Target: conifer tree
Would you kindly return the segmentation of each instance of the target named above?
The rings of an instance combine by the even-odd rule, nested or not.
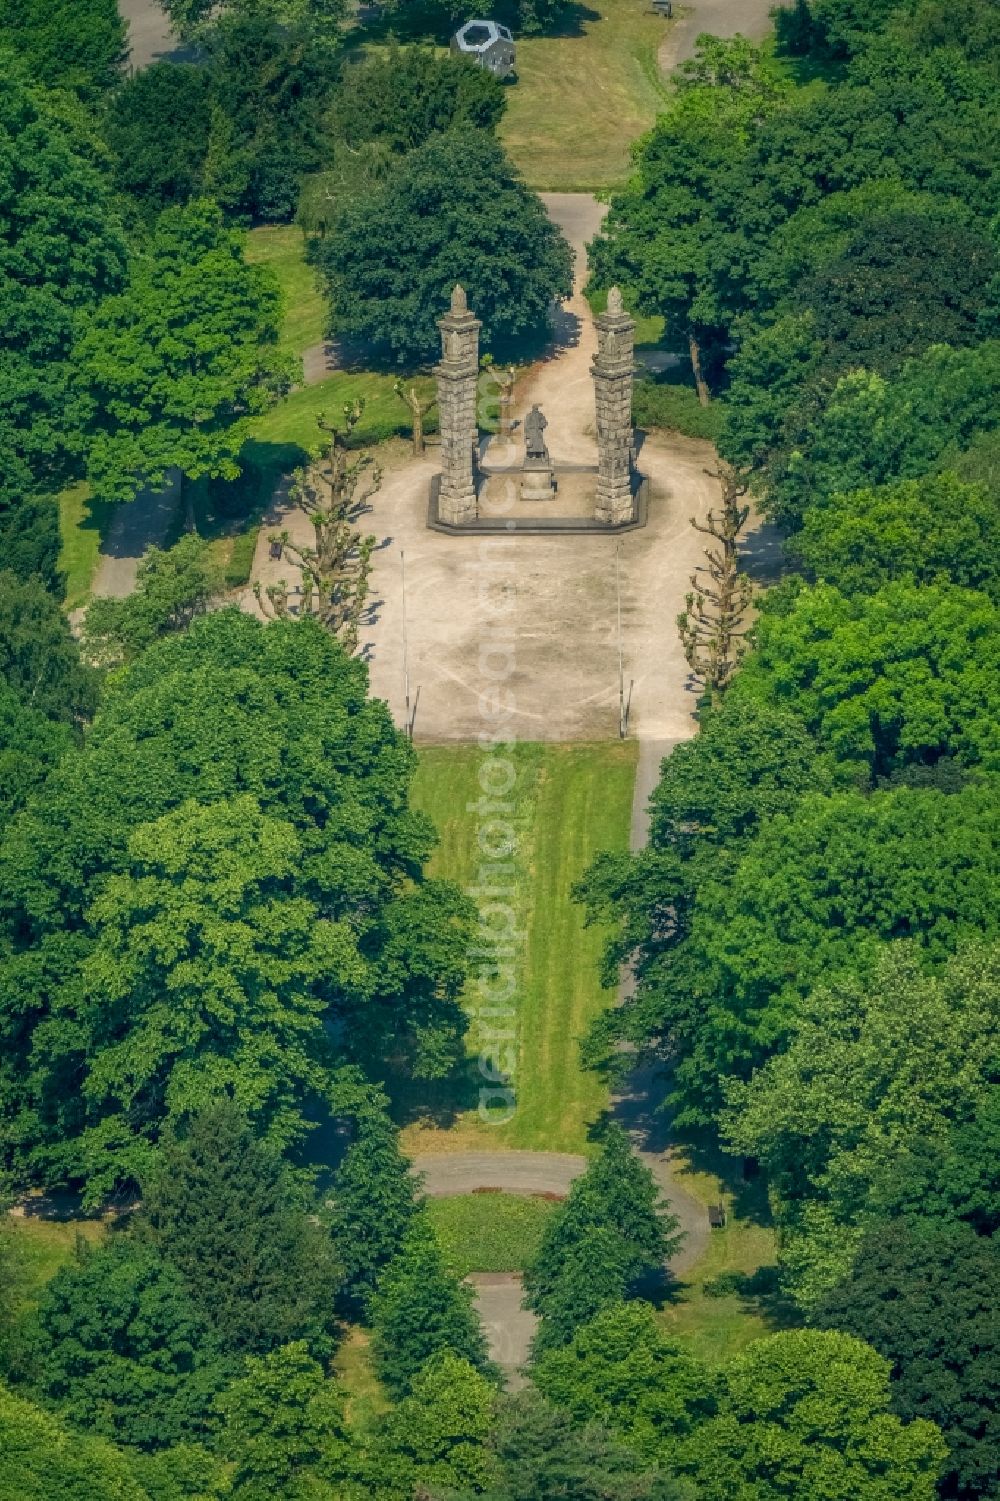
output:
[[[375,1349],[380,1375],[395,1397],[407,1394],[418,1371],[431,1356],[449,1350],[486,1374],[492,1372],[485,1339],[472,1304],[472,1290],[448,1273],[432,1229],[425,1216],[416,1217],[397,1256],[384,1273],[371,1305]]]
[[[627,1298],[637,1279],[660,1268],[680,1245],[677,1219],[667,1212],[649,1170],[632,1150],[627,1133],[614,1124],[605,1133],[602,1150],[574,1184],[565,1203],[549,1223],[538,1255],[524,1277],[528,1304],[544,1320],[536,1340],[536,1351],[569,1341],[578,1326],[596,1315],[601,1309]]]
[[[339,1260],[344,1268],[344,1293],[355,1308],[366,1314],[380,1275],[399,1250],[418,1206],[418,1179],[414,1178],[409,1160],[400,1152],[397,1133],[389,1116],[384,1096],[369,1091],[369,1097],[356,1113],[356,1135],[337,1172],[333,1192],[333,1238]]]
[[[282,1160],[254,1136],[244,1115],[229,1098],[221,1098],[192,1119],[184,1137],[162,1144],[153,1178],[146,1187],[142,1229],[181,1272],[196,1304],[225,1352],[262,1354],[290,1341],[305,1340],[313,1355],[327,1355],[332,1347],[333,1304],[340,1276],[328,1233],[309,1213]]]

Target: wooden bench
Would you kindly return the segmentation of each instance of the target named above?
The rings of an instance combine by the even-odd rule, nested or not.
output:
[[[713,1229],[725,1227],[727,1218],[724,1205],[718,1204],[708,1206],[708,1215],[710,1227]]]

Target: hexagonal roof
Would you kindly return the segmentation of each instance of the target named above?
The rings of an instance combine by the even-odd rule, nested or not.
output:
[[[513,42],[512,35],[508,28],[492,20],[476,20],[467,21],[455,34],[455,40],[462,51],[481,53],[498,41]]]

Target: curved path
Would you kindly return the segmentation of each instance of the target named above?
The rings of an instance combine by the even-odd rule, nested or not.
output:
[[[613,1114],[628,1132],[638,1154],[650,1170],[685,1237],[680,1249],[667,1265],[674,1276],[680,1278],[704,1255],[710,1235],[706,1209],[678,1177],[663,1118],[655,1111],[656,1078],[649,1070],[636,1070],[613,1101]],[[526,1151],[417,1154],[413,1168],[423,1176],[423,1188],[430,1197],[451,1197],[486,1188],[515,1193],[568,1193],[574,1179],[586,1169],[587,1159],[580,1155]],[[515,1274],[480,1274],[469,1277],[493,1358],[506,1374],[508,1388],[515,1390],[525,1382],[520,1369],[526,1364],[537,1320],[523,1305],[521,1277]],[[661,761],[676,741],[641,740],[634,792],[630,844],[635,850],[648,841],[648,799],[658,780]],[[628,976],[622,979],[620,998],[628,992]]]

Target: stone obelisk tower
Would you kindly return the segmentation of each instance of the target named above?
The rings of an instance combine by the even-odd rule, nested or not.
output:
[[[437,322],[442,334],[442,359],[436,368],[441,442],[442,469],[439,496],[439,519],[457,525],[474,519],[477,514],[475,467],[478,432],[476,404],[479,368],[479,336],[481,324],[469,310],[463,287],[455,286],[449,312]]]
[[[595,518],[613,524],[629,520],[633,513],[632,474],[633,441],[632,418],[635,324],[625,311],[619,288],[612,288],[609,293],[606,312],[594,318],[598,341],[598,352],[592,364],[596,401],[596,426],[599,456],[599,472]]]

